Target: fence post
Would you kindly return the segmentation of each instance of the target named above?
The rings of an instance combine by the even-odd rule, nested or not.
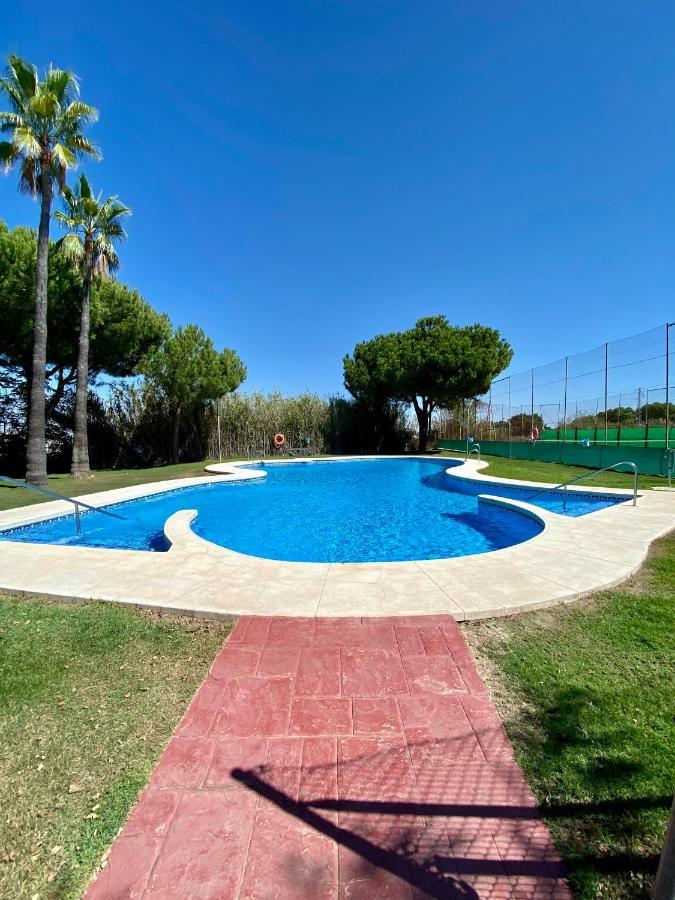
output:
[[[489,390],[488,413],[488,439],[489,441],[492,429],[493,414],[492,416],[492,383]]]
[[[560,439],[560,402],[558,402],[558,411],[557,422],[558,438],[558,442]]]
[[[511,407],[511,376],[509,376],[508,381],[508,428],[509,450],[509,459],[513,458],[512,457],[512,431],[511,414],[512,416]]]
[[[564,391],[563,423],[563,442],[566,442],[566,431],[567,403],[568,381],[568,358],[566,355],[565,360],[565,368]]]
[[[533,433],[534,427],[534,368],[532,368],[531,373],[531,433]]]
[[[666,323],[666,366],[665,373],[666,377],[665,406],[666,432],[666,442],[665,446],[667,451],[669,449],[670,431],[669,398],[669,332],[671,325],[675,323]]]
[[[622,399],[622,395],[620,392],[619,396],[618,411],[617,426],[617,430],[616,447],[620,446],[621,430],[622,424],[621,419]]]
[[[217,433],[218,453],[219,461],[222,462],[221,428],[220,405],[220,398],[218,398],[217,403]]]
[[[608,414],[607,408],[608,400],[608,344],[606,341],[605,346],[605,372],[604,393],[605,423],[604,444],[607,445]]]

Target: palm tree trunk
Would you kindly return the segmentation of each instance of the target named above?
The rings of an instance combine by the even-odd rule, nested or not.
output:
[[[37,247],[36,284],[34,315],[34,335],[28,425],[27,458],[26,482],[39,486],[45,486],[47,482],[46,426],[45,421],[45,385],[47,338],[48,279],[49,233],[52,196],[52,185],[51,174],[48,163],[42,163],[40,177],[40,189],[41,205]]]
[[[81,307],[81,318],[78,348],[77,377],[75,405],[75,421],[71,469],[71,476],[75,479],[87,479],[91,477],[88,443],[88,369],[90,318],[90,294],[93,266],[93,249],[90,241],[85,241],[85,250],[83,288]]]

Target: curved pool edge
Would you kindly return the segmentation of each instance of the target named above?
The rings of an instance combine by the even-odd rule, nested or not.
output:
[[[489,496],[489,482],[541,488],[541,484],[479,476],[487,491],[480,500],[519,510],[544,522],[544,531],[522,544],[471,556],[415,562],[367,563],[311,563],[281,562],[235,553],[197,536],[189,526],[195,510],[180,510],[165,522],[171,549],[162,553],[0,541],[0,588],[10,591],[66,599],[112,601],[191,615],[390,616],[449,614],[459,620],[512,614],[571,600],[621,582],[639,568],[651,542],[675,526],[675,497],[664,492],[644,492],[635,508],[621,503],[573,520],[518,500]],[[106,505],[192,485],[264,476],[264,470],[245,471],[255,460],[209,465],[210,476],[161,482],[83,496],[91,505]],[[15,527],[70,512],[70,504],[57,501],[0,513],[0,527]],[[474,478],[485,465],[475,460],[448,467],[449,474]],[[317,458],[266,461],[274,465],[313,461]],[[319,457],[319,461],[377,458],[379,457]],[[616,493],[610,489],[599,489],[599,493]]]
[[[471,459],[463,461],[459,459],[459,465],[446,468],[446,474],[459,480],[475,484],[490,484],[524,490],[532,488],[533,491],[543,491],[561,486],[560,484],[503,478],[483,474],[482,470],[488,467],[488,463],[482,460]],[[567,489],[572,493],[585,495],[604,496],[613,498],[622,497],[628,500],[632,499],[632,492],[628,492],[623,488],[588,486],[580,487],[572,485]],[[642,496],[638,491],[638,498]]]
[[[166,535],[166,525],[177,516],[176,523],[171,525],[175,540],[170,540],[172,550],[204,552],[210,547],[210,552],[225,554],[234,558],[254,560],[271,564],[283,563],[290,566],[305,567],[332,565],[356,567],[380,566],[389,567],[404,564],[416,564],[425,560],[367,562],[359,561],[335,563],[325,562],[282,560],[244,553],[216,543],[196,533],[191,527],[197,516],[197,511],[185,519],[179,516],[180,511],[168,519],[164,529]],[[310,457],[269,460],[252,460],[245,463],[215,463],[205,467],[207,471],[237,479],[244,466],[261,465],[285,465],[314,463],[347,462],[361,460],[395,459],[406,458],[429,459],[429,456],[409,455],[404,457],[391,455],[362,455],[345,457]],[[549,514],[559,518],[556,514],[523,501],[487,495],[478,495],[478,502],[500,507],[511,513],[522,515],[537,522],[541,527],[541,531],[524,541],[496,550],[488,551],[490,557],[541,537],[547,531]],[[469,558],[487,555],[483,552],[444,559]],[[257,470],[262,477],[267,473],[263,470]],[[446,474],[454,470],[451,466],[445,470]]]

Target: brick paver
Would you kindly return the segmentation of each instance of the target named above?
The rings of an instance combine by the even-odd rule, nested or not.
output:
[[[120,898],[299,898],[368,898],[480,898],[520,900],[567,900],[571,897],[557,853],[457,625],[449,616],[386,619],[241,618],[184,716],[99,875],[86,894],[88,900]]]

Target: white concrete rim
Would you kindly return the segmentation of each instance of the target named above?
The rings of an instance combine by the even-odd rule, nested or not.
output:
[[[523,501],[489,495],[489,485],[503,484],[536,491],[548,486],[541,483],[489,477],[480,472],[488,464],[474,459],[460,463],[446,469],[448,476],[485,484],[487,490],[478,502],[499,505],[541,521],[543,530],[526,542],[484,554],[424,561],[369,563],[309,563],[281,562],[237,553],[202,539],[189,528],[196,510],[180,510],[170,517],[163,527],[172,547],[165,553],[0,541],[0,589],[74,599],[101,599],[199,615],[271,614],[280,615],[386,616],[449,613],[459,619],[508,614],[568,600],[622,581],[640,566],[650,542],[675,526],[675,497],[665,492],[644,491],[635,507],[621,503],[578,518],[565,517]],[[224,483],[266,476],[264,471],[242,468],[257,462],[272,465],[388,458],[379,456],[306,457],[210,464],[206,469],[214,475],[161,482],[84,495],[81,499],[93,506],[109,505],[207,483]],[[72,505],[62,500],[0,512],[0,531],[71,513]],[[625,490],[583,487],[581,493],[630,496]]]

